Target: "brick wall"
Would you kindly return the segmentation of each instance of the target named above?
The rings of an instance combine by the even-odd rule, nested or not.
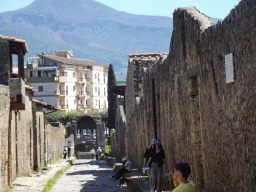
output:
[[[145,148],[149,143],[156,129],[156,136],[161,140],[167,156],[168,167],[172,168],[177,162],[188,162],[192,168],[191,178],[196,182],[198,192],[204,189],[208,191],[256,191],[256,173],[256,153],[255,149],[256,141],[255,111],[256,107],[256,90],[255,61],[256,23],[255,0],[246,0],[240,2],[238,6],[221,22],[214,26],[210,19],[193,8],[180,8],[173,13],[174,28],[171,40],[169,55],[163,64],[157,64],[150,68],[143,77],[143,95],[136,105],[136,98],[131,96],[134,91],[132,77],[128,78],[133,69],[128,65],[127,83],[126,100],[126,110],[128,146],[127,148],[130,160],[141,159]],[[229,53],[233,54],[234,72],[235,76],[234,83],[226,84],[225,57]],[[153,102],[153,88],[155,92],[155,106]],[[156,127],[153,121],[156,117]],[[140,165],[143,160],[137,160]],[[153,79],[155,87],[151,84]]]

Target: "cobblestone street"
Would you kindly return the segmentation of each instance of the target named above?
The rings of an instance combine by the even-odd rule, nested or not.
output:
[[[51,192],[88,192],[126,192],[131,191],[126,186],[118,187],[118,181],[111,181],[108,175],[113,175],[114,173],[113,169],[104,161],[92,160],[78,159],[60,178],[51,190]]]

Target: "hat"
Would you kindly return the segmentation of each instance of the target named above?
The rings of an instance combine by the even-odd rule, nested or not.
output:
[[[125,156],[122,160],[122,161],[126,161],[127,159]]]
[[[152,142],[150,143],[155,145],[156,143],[156,139],[152,139],[151,141]]]
[[[158,138],[156,141],[156,145],[160,145],[161,143],[161,142]]]

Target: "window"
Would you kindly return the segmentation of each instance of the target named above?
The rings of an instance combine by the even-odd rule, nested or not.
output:
[[[98,101],[99,107],[100,109],[100,100]]]
[[[74,100],[74,106],[76,104],[76,100]]]
[[[33,71],[30,71],[30,77],[33,77]]]
[[[98,83],[100,83],[100,77],[98,73]]]
[[[106,88],[104,88],[104,96],[106,96]]]
[[[75,72],[73,72],[73,78],[75,78]]]
[[[95,74],[95,79],[97,79],[97,74]]]
[[[100,87],[98,87],[98,96],[100,96]]]
[[[95,87],[95,92],[97,92],[97,87]]]
[[[38,86],[38,90],[39,92],[43,92],[43,86]]]
[[[76,88],[77,87],[73,86],[73,90],[75,93]]]
[[[104,100],[104,108],[106,108],[106,100]]]
[[[106,76],[104,74],[104,85],[106,81],[105,80]]]
[[[61,100],[59,100],[59,105],[61,105]]]
[[[41,71],[38,71],[38,77],[41,77]]]
[[[97,105],[97,100],[95,100],[95,105]]]

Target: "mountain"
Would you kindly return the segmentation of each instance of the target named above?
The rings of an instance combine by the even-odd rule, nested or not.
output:
[[[15,11],[5,12],[0,14],[0,35],[11,36],[26,40],[29,52],[24,58],[34,57],[37,53],[46,52],[50,53],[56,50],[73,50],[74,58],[90,59],[108,65],[112,63],[115,69],[115,73],[118,80],[122,80],[126,78],[126,73],[128,58],[128,54],[133,53],[158,52],[168,52],[172,31],[172,18],[168,17],[154,16],[135,15],[124,12],[118,11],[93,0],[36,0],[27,7]]]

